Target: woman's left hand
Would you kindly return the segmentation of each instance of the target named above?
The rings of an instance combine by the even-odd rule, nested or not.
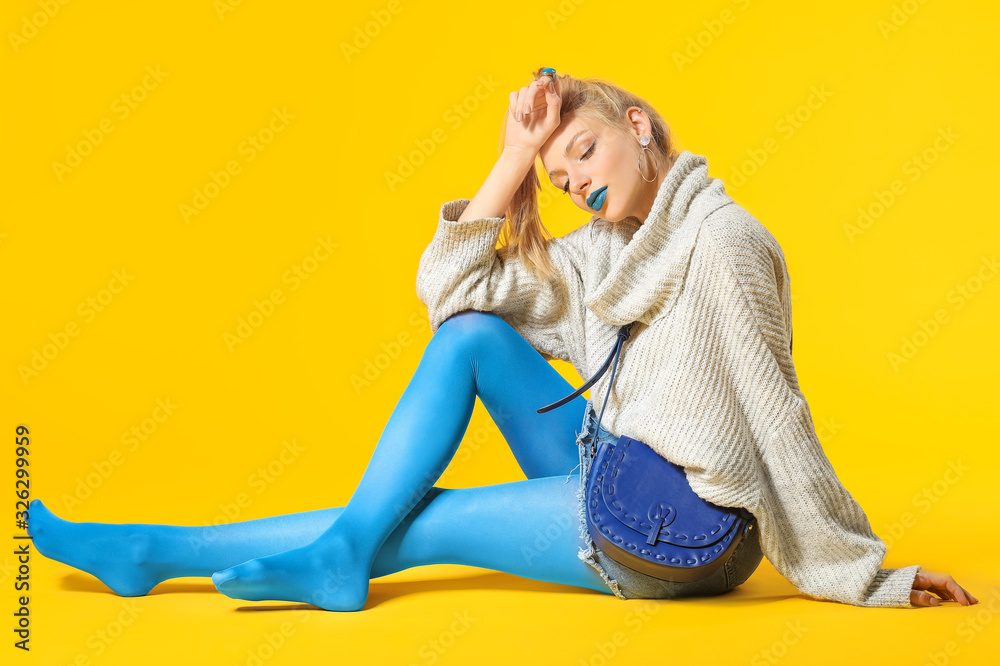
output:
[[[962,605],[978,604],[978,600],[960,586],[950,575],[918,570],[912,586],[910,597],[911,603],[918,606],[941,606],[941,599],[956,601]],[[939,596],[935,597],[927,591],[928,589]]]

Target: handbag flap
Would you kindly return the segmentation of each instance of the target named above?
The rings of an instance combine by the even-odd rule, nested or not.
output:
[[[742,522],[734,509],[719,507],[702,500],[691,488],[682,467],[667,460],[643,443],[623,435],[615,443],[603,443],[593,462],[593,481],[600,484],[601,514],[608,514],[634,533],[637,540],[652,547],[662,542],[681,547],[706,548],[720,542]]]

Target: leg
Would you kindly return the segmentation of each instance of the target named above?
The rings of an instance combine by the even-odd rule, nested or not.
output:
[[[457,489],[432,488],[384,542],[372,565],[371,576],[377,577],[428,564],[461,564],[498,570],[528,578],[610,592],[595,570],[578,558],[579,542],[575,491],[580,481],[575,473],[567,479],[562,475],[475,488]],[[189,526],[130,524],[74,523],[56,518],[39,500],[32,500],[28,527],[36,548],[44,555],[93,574],[120,596],[142,596],[163,580],[183,576],[209,576],[215,571],[255,558],[305,546],[323,533],[342,512],[342,507],[290,514],[214,526]]]
[[[504,437],[526,478],[530,479],[570,473],[579,463],[575,429],[580,426],[587,401],[585,397],[579,396],[569,403],[544,414],[538,414],[537,409],[573,392],[576,388],[568,382],[504,320],[494,314],[469,311],[454,316],[445,322],[454,329],[461,326],[460,333],[470,346],[470,360],[475,374],[477,395]]]
[[[580,477],[574,472],[568,477],[563,475],[517,481],[481,487],[443,490],[431,499],[408,530],[394,532],[392,539],[401,539],[388,553],[397,553],[391,560],[393,568],[400,564],[406,567],[437,563],[460,564],[493,569],[532,579],[587,588],[611,595],[611,591],[598,572],[579,557],[581,545],[577,492]]]
[[[578,423],[587,399],[579,398],[579,409],[569,408],[527,418],[524,414],[573,390],[510,326],[495,314],[467,311],[445,321],[430,341],[414,375],[392,413],[363,476],[347,505],[330,528],[306,546],[247,562],[215,574],[212,578],[220,592],[234,598],[254,600],[275,599],[313,603],[328,610],[360,610],[365,603],[372,564],[384,541],[442,473],[457,450],[468,424],[478,394],[507,429],[529,428],[528,434],[509,440],[517,456],[547,475],[570,473],[578,458],[573,427]],[[559,436],[556,441],[539,439],[553,433]]]

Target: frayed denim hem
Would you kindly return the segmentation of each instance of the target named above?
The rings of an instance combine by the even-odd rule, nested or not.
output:
[[[590,458],[586,453],[586,447],[591,443],[592,437],[598,437],[600,433],[590,433],[588,422],[591,416],[592,402],[588,400],[582,425],[576,440],[580,457],[580,463],[576,466],[580,468],[579,485],[576,493],[578,502],[578,517],[580,521],[580,536],[586,547],[579,550],[577,557],[591,566],[597,571],[614,595],[620,599],[627,600],[620,586],[619,582],[610,577],[594,556],[597,552],[596,545],[592,539],[587,525],[586,514],[586,487],[589,474]],[[567,479],[567,483],[572,474],[572,469]]]

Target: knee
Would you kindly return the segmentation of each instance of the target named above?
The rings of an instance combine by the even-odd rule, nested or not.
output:
[[[497,336],[513,329],[500,317],[494,313],[472,310],[466,310],[452,315],[441,324],[433,337],[447,339],[449,344],[459,345],[476,344],[486,341],[495,340]]]

